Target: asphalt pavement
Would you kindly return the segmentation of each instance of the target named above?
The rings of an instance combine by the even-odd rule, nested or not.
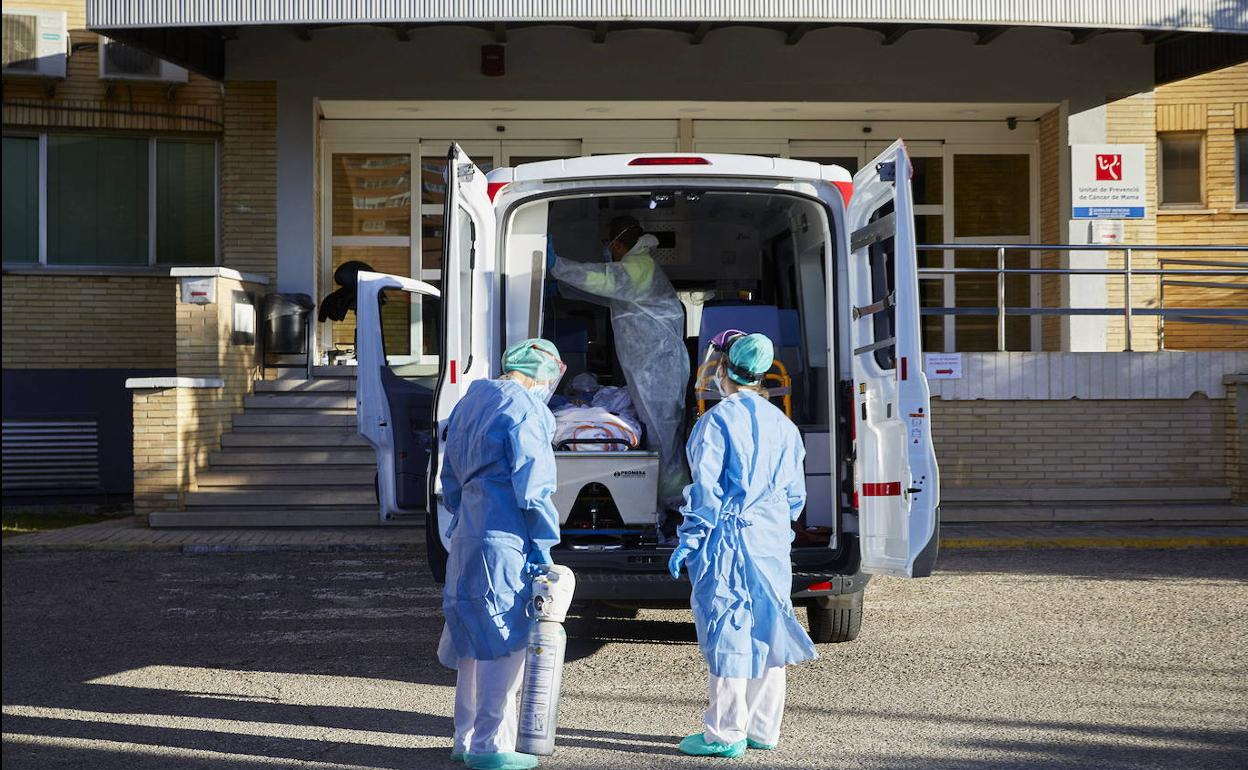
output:
[[[705,703],[705,672],[687,610],[646,610],[636,619],[573,619],[557,750],[543,768],[693,768],[719,763],[770,768],[863,768],[931,770],[1010,768],[1244,768],[1248,759],[1248,549],[1146,550],[1048,550],[948,552],[933,579],[875,579],[868,589],[863,633],[856,643],[820,646],[821,659],[789,669],[789,695],[781,746],[731,761],[681,757],[674,744],[698,728]],[[453,677],[433,657],[440,626],[440,595],[418,553],[224,553],[58,551],[5,553],[3,560],[3,765],[5,770],[223,768],[456,768],[449,760]]]

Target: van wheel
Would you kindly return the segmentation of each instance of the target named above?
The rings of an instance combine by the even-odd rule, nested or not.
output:
[[[860,633],[863,614],[863,590],[852,593],[818,598],[807,607],[808,619],[812,640],[818,643],[837,643],[854,641]]]

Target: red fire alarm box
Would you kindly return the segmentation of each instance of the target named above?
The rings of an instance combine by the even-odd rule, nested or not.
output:
[[[481,51],[481,71],[483,75],[490,77],[497,77],[505,75],[505,46],[494,44],[482,46]]]

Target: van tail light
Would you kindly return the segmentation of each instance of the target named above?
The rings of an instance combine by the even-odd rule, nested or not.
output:
[[[489,182],[487,185],[487,195],[492,203],[497,195],[509,182]]]
[[[627,165],[631,166],[700,166],[711,165],[709,161],[705,158],[696,156],[652,156],[648,157],[640,157],[632,159]]]
[[[832,183],[840,192],[846,205],[848,205],[853,193],[853,185],[852,181],[848,182],[840,181],[833,181]]]
[[[820,582],[809,584],[805,590],[815,592],[827,591],[831,591],[833,587],[831,581],[823,581],[825,582]]]

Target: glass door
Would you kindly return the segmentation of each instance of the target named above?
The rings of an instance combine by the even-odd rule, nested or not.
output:
[[[322,227],[328,230],[322,262],[322,294],[343,289],[343,281],[349,282],[357,269],[416,278],[418,251],[413,239],[413,154],[409,145],[326,145],[323,174],[330,195],[323,196]],[[422,303],[395,303],[382,307],[381,320],[387,350],[418,360],[422,353],[417,341],[421,339]],[[347,312],[342,320],[332,322],[327,334],[322,330],[322,346],[336,361],[352,361],[356,347],[356,312]]]
[[[953,214],[949,243],[1016,244],[1035,242],[1034,225],[1038,194],[1035,188],[1035,148],[1030,146],[951,146],[946,147],[946,163],[953,173],[944,188]],[[996,315],[957,317],[953,350],[969,352],[998,350]],[[996,308],[997,304],[997,281],[995,275],[956,275],[953,301],[947,304],[962,307]],[[1005,350],[1030,352],[1039,338],[1039,317],[1006,316]],[[1005,278],[1005,307],[1031,307],[1038,304],[1039,284],[1035,276],[1011,275]],[[992,268],[998,266],[996,250],[957,250],[954,260],[958,267]],[[1038,266],[1038,256],[1031,251],[1006,251],[1005,267],[1025,268]]]

